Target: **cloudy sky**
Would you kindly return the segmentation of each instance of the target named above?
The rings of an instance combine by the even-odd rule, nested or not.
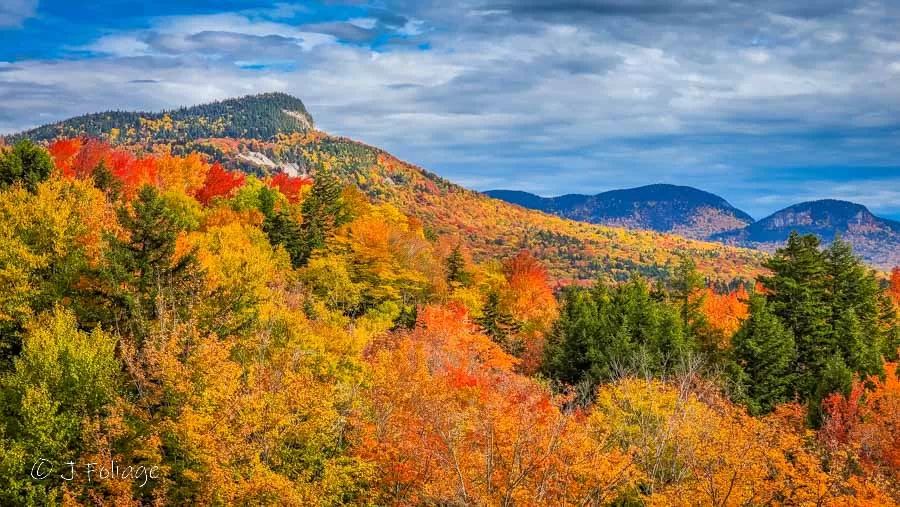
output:
[[[263,91],[283,91],[302,97],[321,129],[374,144],[475,189],[512,188],[550,195],[593,192],[657,182],[690,184],[719,194],[758,218],[797,201],[828,197],[859,201],[881,215],[900,218],[900,11],[897,1],[695,0],[402,0],[275,3],[250,0],[91,0],[1,0],[0,5],[0,135],[83,113],[114,109],[163,109]]]

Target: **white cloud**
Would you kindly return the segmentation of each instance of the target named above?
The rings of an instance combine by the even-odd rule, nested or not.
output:
[[[0,5],[0,28],[17,28],[21,27],[24,20],[35,16],[38,3],[38,0],[4,0]]]
[[[285,20],[303,23],[303,11],[284,11],[277,20],[271,13],[248,12],[156,18],[147,30],[106,35],[86,47],[107,56],[78,61],[22,61],[0,68],[0,131],[8,132],[86,112],[109,109],[159,109],[272,90],[286,91],[302,98],[323,129],[380,146],[449,177],[480,186],[512,186],[546,194],[600,190],[659,181],[690,184],[721,193],[756,216],[766,214],[783,200],[807,194],[799,182],[780,183],[796,196],[772,193],[768,180],[784,168],[830,165],[898,166],[900,141],[895,134],[867,131],[897,124],[900,113],[900,90],[896,86],[898,36],[880,28],[880,18],[869,11],[842,11],[832,16],[801,18],[763,12],[741,13],[712,24],[686,19],[570,16],[565,18],[517,17],[511,2],[468,2],[469,10],[453,11],[448,3],[403,13],[407,24],[399,32],[413,44],[370,49],[360,44],[341,44],[334,36],[312,32]],[[900,208],[872,183],[842,193],[881,211]],[[381,26],[375,16],[345,21],[363,30],[374,30]],[[248,64],[278,65],[278,69],[255,71],[239,68]],[[820,141],[814,135],[838,131],[836,138]],[[418,42],[429,42],[430,51],[417,49]],[[827,195],[828,181],[819,190]]]

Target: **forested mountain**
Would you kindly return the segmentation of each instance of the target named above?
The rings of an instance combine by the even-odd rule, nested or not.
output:
[[[853,245],[857,253],[873,266],[885,270],[900,264],[900,222],[877,217],[862,205],[838,200],[821,200],[796,204],[755,222],[749,215],[733,207],[721,197],[691,187],[657,184],[630,189],[615,190],[591,196],[575,194],[546,198],[525,192],[502,190],[486,191],[487,195],[529,208],[576,220],[618,227],[672,233],[691,238],[713,241],[771,252],[785,243],[792,231],[815,235],[826,245],[839,236]]]
[[[721,197],[692,187],[663,184],[654,184],[641,187],[609,191],[594,195],[571,194],[546,198],[525,192],[502,190],[486,191],[487,195],[529,208],[580,221],[611,226],[671,233],[695,239],[706,239],[716,233],[741,228],[753,222],[752,217],[731,205]]]
[[[794,234],[772,256],[663,234],[635,232],[575,222],[514,206],[459,187],[366,145],[306,130],[262,140],[226,138],[112,144],[98,138],[58,138],[38,145],[23,139],[0,149],[0,505],[723,505],[897,505],[900,500],[900,267],[885,281],[838,239],[824,249],[816,236]],[[558,285],[559,277],[595,275],[591,283]],[[753,277],[730,287],[723,283],[737,274]]]
[[[37,141],[44,141],[60,137],[90,136],[114,143],[137,143],[183,141],[212,137],[241,138],[267,140],[281,133],[303,132],[314,128],[314,122],[301,100],[283,93],[267,93],[155,113],[114,111],[89,114],[44,126],[10,137],[10,141],[27,138]]]
[[[170,115],[172,124],[160,124],[156,131],[140,130],[128,135],[112,134],[113,123],[99,121],[102,115],[77,118],[25,133],[42,141],[63,131],[65,137],[85,135],[114,140],[112,144],[133,151],[171,150],[175,154],[201,152],[220,162],[226,168],[263,176],[280,172],[293,176],[307,175],[329,168],[344,182],[356,186],[376,202],[391,203],[406,213],[419,219],[434,233],[456,237],[467,245],[477,260],[493,258],[528,248],[546,263],[554,278],[562,280],[591,280],[602,274],[616,280],[626,280],[634,271],[657,279],[668,276],[682,253],[695,258],[701,271],[711,279],[726,283],[736,279],[751,279],[758,271],[763,255],[753,251],[685,239],[679,236],[593,225],[558,218],[520,208],[461,187],[426,170],[399,160],[384,151],[356,141],[306,129],[312,123],[299,100],[280,94],[267,94],[184,109]],[[255,130],[251,127],[263,112],[270,112],[282,119],[282,110],[289,107],[303,111],[308,121],[294,129],[272,129],[269,124],[262,123],[268,136],[228,136],[226,132]],[[219,124],[220,135],[195,137],[179,126],[208,124],[208,111],[226,111],[217,118],[226,118],[233,112],[236,125]],[[143,118],[143,113],[118,113]],[[87,123],[85,118],[98,118],[97,123]],[[253,116],[241,116],[245,110]]]
[[[732,244],[761,249],[770,252],[783,245],[793,231],[803,234],[814,234],[824,243],[831,243],[837,236],[852,244],[856,252],[872,265],[885,270],[900,264],[900,222],[881,218],[874,215],[864,206],[851,202],[835,200],[820,200],[797,204],[781,210],[742,229],[714,235],[712,239]]]

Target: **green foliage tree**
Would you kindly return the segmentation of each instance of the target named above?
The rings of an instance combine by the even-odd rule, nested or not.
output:
[[[815,389],[818,382],[818,375],[831,352],[828,344],[830,337],[829,321],[830,309],[825,303],[827,276],[824,256],[820,250],[820,243],[817,237],[812,235],[801,236],[795,232],[790,235],[787,245],[779,250],[765,263],[765,267],[772,271],[772,275],[759,277],[763,287],[767,290],[769,308],[794,335],[797,353],[794,369],[797,376],[798,388],[802,398],[806,399]]]
[[[12,505],[55,504],[61,499],[63,481],[57,473],[42,482],[22,480],[29,476],[26,467],[42,458],[51,459],[58,465],[69,461],[78,462],[80,454],[93,444],[85,436],[85,425],[100,424],[110,415],[109,408],[116,397],[116,380],[121,367],[115,356],[116,338],[97,329],[90,334],[79,331],[74,313],[58,308],[29,324],[20,356],[15,360],[13,370],[0,378],[0,392],[3,402],[0,406],[0,450],[4,451],[0,463],[0,504]]]
[[[483,307],[481,316],[475,320],[485,332],[489,336],[509,353],[515,356],[520,356],[524,349],[524,343],[515,339],[514,335],[520,326],[512,314],[502,308],[501,294],[495,290],[491,290]]]
[[[885,334],[883,330],[890,322],[885,322],[880,305],[883,294],[874,272],[863,264],[861,260],[854,255],[850,244],[838,238],[824,251],[826,268],[828,275],[825,303],[830,307],[831,325],[832,329],[831,346],[835,352],[839,352],[850,370],[865,376],[882,373],[881,352]]]
[[[15,144],[11,150],[0,150],[0,187],[10,186],[19,183],[23,184],[28,190],[33,192],[39,183],[49,177],[54,167],[50,156],[47,151],[27,139],[23,139]]]
[[[310,192],[304,199],[301,205],[301,223],[292,217],[287,209],[276,209],[274,190],[262,189],[259,196],[261,209],[265,217],[264,229],[272,244],[283,246],[288,253],[295,268],[306,266],[314,251],[325,248],[327,240],[333,233],[336,228],[348,222],[352,216],[342,197],[342,186],[339,180],[328,171],[324,170],[316,174],[315,181]]]
[[[683,334],[684,327],[679,314],[680,309],[664,301],[655,300],[646,281],[637,276],[627,283],[611,288],[600,282],[591,290],[572,288],[567,292],[561,313],[550,334],[545,350],[543,370],[551,378],[571,384],[586,382],[592,385],[614,378],[625,369],[636,368],[645,373],[658,375],[667,371],[676,363],[690,354],[696,345]]]
[[[457,244],[451,252],[446,261],[446,278],[448,283],[452,286],[465,286],[471,282],[471,275],[465,269],[465,260],[460,245]]]
[[[680,264],[676,267],[672,284],[671,297],[679,309],[681,320],[684,326],[684,335],[698,341],[708,332],[708,324],[702,310],[704,296],[697,292],[703,288],[704,280],[702,276],[697,270],[695,262],[690,257],[682,255]]]
[[[844,373],[865,375],[881,373],[885,334],[884,330],[889,328],[882,305],[883,294],[875,276],[853,253],[850,245],[838,238],[823,252],[817,236],[792,233],[785,247],[779,249],[765,265],[773,274],[759,278],[767,292],[770,309],[794,335],[797,353],[794,368],[799,398],[810,403],[810,424],[821,424],[821,401],[847,377]]]
[[[115,177],[105,161],[101,160],[98,164],[92,171],[92,178],[95,186],[99,189],[104,192],[108,199],[113,202],[117,200],[122,196],[123,184],[119,179]]]
[[[325,170],[317,173],[310,193],[303,201],[301,207],[302,222],[299,248],[295,264],[299,266],[305,265],[314,251],[325,247],[326,239],[333,233],[334,229],[348,222],[351,217],[348,209],[342,197],[342,183],[329,171]]]
[[[186,311],[188,299],[200,274],[193,251],[176,258],[176,239],[181,230],[179,218],[155,188],[149,185],[141,188],[130,206],[122,206],[117,211],[119,224],[126,232],[125,238],[108,235],[109,245],[106,274],[109,283],[109,295],[122,314],[113,316],[116,322],[123,318],[131,325],[131,331],[140,334],[145,327],[146,322],[156,317],[158,305],[163,304],[180,312]]]
[[[751,414],[757,415],[770,412],[777,404],[790,401],[794,396],[793,375],[792,370],[796,355],[794,339],[790,331],[784,328],[776,316],[769,310],[765,297],[759,294],[752,294],[749,303],[749,316],[732,339],[732,348],[733,361],[731,368],[735,380],[739,387],[739,399],[747,405]]]
[[[264,187],[260,192],[260,201],[264,216],[263,229],[272,245],[281,245],[290,256],[293,267],[299,267],[308,262],[307,252],[302,242],[302,231],[301,224],[291,216],[287,209],[274,210],[275,191]]]

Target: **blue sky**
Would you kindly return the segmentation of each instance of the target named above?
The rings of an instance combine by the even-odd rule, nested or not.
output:
[[[861,202],[883,216],[900,218],[900,20],[898,2],[826,0],[811,3],[782,0],[717,2],[709,0],[459,0],[403,0],[278,3],[246,0],[122,1],[3,0],[0,6],[0,133],[9,133],[82,113],[113,109],[163,109],[263,91],[285,91],[303,99],[322,130],[366,141],[474,189],[513,188],[543,194],[586,193],[659,182],[693,185],[719,194],[758,218],[797,201],[831,197]]]

